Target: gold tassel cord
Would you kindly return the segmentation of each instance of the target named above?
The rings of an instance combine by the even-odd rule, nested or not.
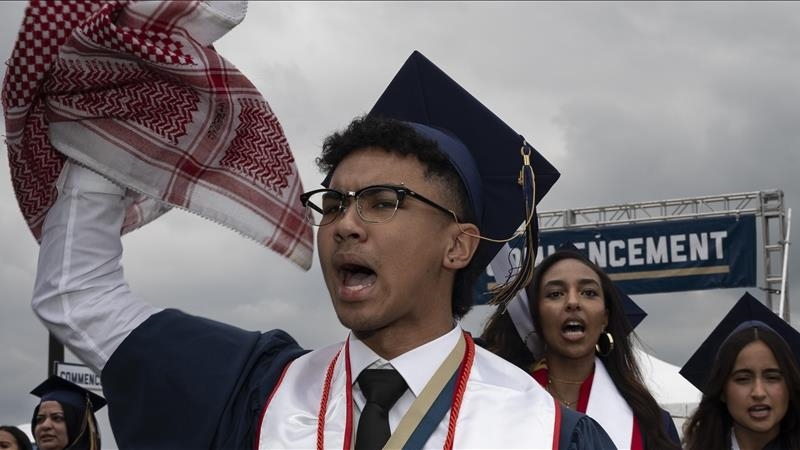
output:
[[[76,446],[88,429],[90,439],[89,440],[89,450],[100,450],[96,439],[97,433],[96,425],[93,420],[93,410],[90,398],[87,395],[86,400],[84,417],[82,422],[80,431],[73,441],[65,450],[68,450]]]
[[[87,409],[87,420],[89,428],[90,438],[90,442],[89,446],[90,450],[99,450],[99,443],[97,438],[98,432],[96,427],[96,423],[94,422],[91,407],[91,402],[90,404],[90,408]]]
[[[523,161],[518,180],[523,192],[523,199],[525,206],[526,216],[523,231],[525,249],[522,263],[515,277],[511,280],[504,283],[499,283],[492,291],[492,298],[488,303],[494,305],[501,305],[504,309],[509,301],[514,298],[518,291],[525,288],[532,280],[538,245],[537,225],[533,223],[535,219],[535,208],[536,194],[535,173],[531,165],[531,149],[524,140],[520,151]],[[531,198],[527,196],[526,182],[530,179]],[[520,234],[516,233],[512,238]]]

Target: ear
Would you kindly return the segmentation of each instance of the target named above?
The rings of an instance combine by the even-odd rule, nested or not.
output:
[[[452,226],[447,248],[444,257],[443,264],[445,268],[456,270],[462,269],[468,265],[478,246],[480,239],[476,237],[480,234],[478,227],[473,224],[468,223],[460,224],[454,223]]]

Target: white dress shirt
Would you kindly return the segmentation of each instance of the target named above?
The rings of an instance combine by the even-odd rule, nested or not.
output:
[[[361,371],[370,368],[387,368],[391,367],[398,371],[407,383],[408,388],[389,411],[389,429],[393,432],[414,401],[420,394],[433,375],[457,343],[460,335],[464,331],[456,325],[451,331],[436,339],[401,355],[389,361],[382,358],[354,336],[350,334],[350,358],[353,381],[353,400],[356,407],[354,413],[354,429],[358,424],[358,418],[366,402],[365,398],[356,380]]]
[[[48,213],[44,223],[32,303],[33,310],[57,338],[67,346],[78,358],[98,372],[102,370],[113,352],[132,331],[149,317],[162,309],[144,302],[132,293],[125,279],[121,263],[122,251],[120,232],[125,213],[124,194],[125,190],[96,173],[79,165],[67,162],[58,181],[58,197]]]

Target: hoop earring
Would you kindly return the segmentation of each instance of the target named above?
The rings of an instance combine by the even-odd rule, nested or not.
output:
[[[610,354],[613,350],[615,346],[613,337],[611,333],[606,332],[600,336],[605,336],[608,343],[607,345],[607,349],[604,353],[601,349],[600,344],[600,339],[595,347],[597,352],[599,356],[606,357]]]

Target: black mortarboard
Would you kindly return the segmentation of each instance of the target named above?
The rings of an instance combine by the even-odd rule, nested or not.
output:
[[[630,325],[630,328],[629,332],[636,328],[637,325],[643,321],[647,314],[639,305],[634,302],[632,298],[625,293],[617,284],[612,282],[612,284],[621,302],[623,310]],[[558,247],[557,251],[571,251],[579,253],[584,259],[589,260],[585,252],[576,247],[572,242],[564,242]]]
[[[77,408],[81,411],[85,411],[87,400],[89,401],[93,412],[97,411],[106,405],[106,400],[102,397],[67,380],[55,375],[53,375],[31,391],[31,394],[41,398],[41,402],[48,401],[57,401],[60,403],[65,403]]]
[[[750,327],[770,328],[783,338],[794,354],[796,360],[800,365],[800,333],[768,308],[748,293],[745,293],[720,322],[680,370],[680,374],[700,390],[704,391],[709,378],[711,369],[720,348],[729,336],[743,328]]]
[[[522,137],[418,51],[414,51],[404,64],[371,110],[369,115],[406,121],[420,134],[437,142],[441,150],[448,155],[465,185],[482,236],[499,240],[510,238],[526,219],[526,200],[530,208],[530,192],[524,192],[519,180],[523,166],[522,148],[529,154],[535,177],[535,203],[539,202],[559,177],[559,172]],[[487,266],[502,244],[482,240],[472,262],[483,267]]]
[[[615,284],[613,284],[621,301],[624,312],[630,325],[630,332],[634,329],[643,321],[647,314],[638,304]]]

